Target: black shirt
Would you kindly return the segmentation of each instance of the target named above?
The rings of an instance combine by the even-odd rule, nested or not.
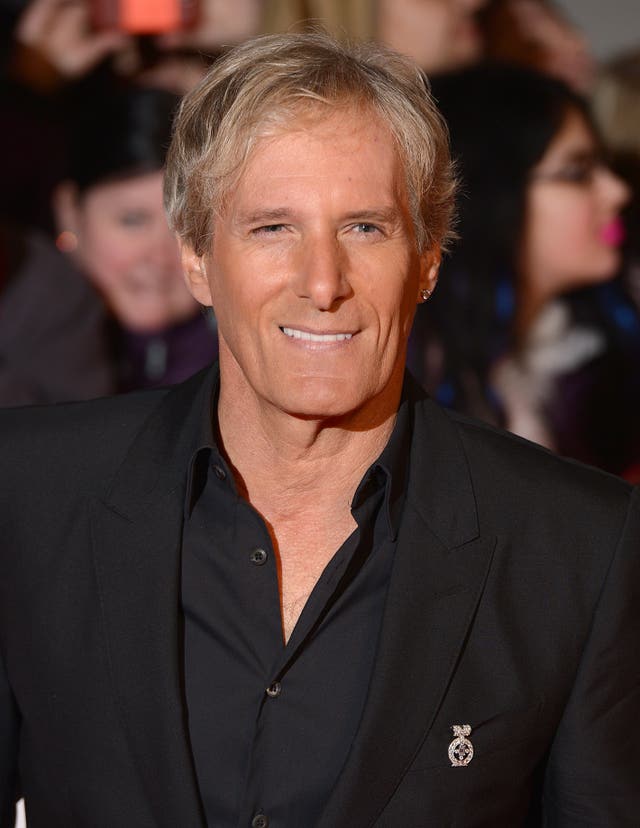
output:
[[[232,474],[214,442],[211,412],[206,411],[201,447],[194,453],[189,472],[183,539],[182,600],[185,622],[185,683],[190,735],[198,782],[209,828],[236,826],[260,828],[311,828],[317,821],[342,768],[359,723],[371,675],[404,496],[410,436],[408,406],[401,406],[394,430],[384,451],[363,477],[352,502],[352,514],[358,526],[332,558],[314,588],[285,647],[283,640],[276,561],[266,524],[248,502],[238,495]]]

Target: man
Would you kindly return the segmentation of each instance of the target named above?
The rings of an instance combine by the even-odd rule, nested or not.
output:
[[[0,612],[3,824],[8,825],[14,796],[24,793],[30,827],[198,826],[422,828],[426,826],[632,826],[640,804],[638,740],[638,494],[617,479],[565,462],[516,438],[441,411],[402,372],[413,307],[435,288],[441,244],[447,236],[453,186],[445,133],[419,74],[400,59],[369,46],[355,52],[318,35],[265,38],[230,52],[182,104],[169,157],[165,202],[181,241],[186,276],[196,299],[215,309],[220,335],[220,367],[171,390],[71,406],[5,413]]]

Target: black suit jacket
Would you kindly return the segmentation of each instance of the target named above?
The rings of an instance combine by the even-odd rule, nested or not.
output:
[[[318,828],[409,828],[553,826],[572,828],[637,826],[640,822],[640,701],[637,656],[640,639],[640,507],[638,494],[620,480],[561,460],[518,439],[439,409],[434,403],[412,391],[415,422],[408,491],[374,670],[361,724],[338,783],[329,800]],[[186,469],[213,379],[202,375],[175,389],[80,404],[1,412],[2,458],[0,525],[0,797],[3,828],[10,824],[14,794],[24,793],[30,828],[194,828],[204,825],[190,751],[181,671],[180,548]],[[468,767],[452,767],[447,754],[454,724],[471,724],[475,755]]]

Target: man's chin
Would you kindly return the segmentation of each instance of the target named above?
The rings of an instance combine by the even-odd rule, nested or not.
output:
[[[371,389],[358,388],[351,382],[337,387],[315,388],[315,393],[309,393],[308,386],[304,394],[288,394],[281,401],[280,409],[291,417],[301,420],[321,422],[348,430],[359,430],[373,427],[388,416],[388,404],[398,407],[395,395],[381,393]]]
[[[292,417],[303,420],[325,421],[330,420],[340,421],[356,413],[358,406],[350,406],[343,400],[313,399],[307,399],[303,400],[286,400],[281,409],[287,414]]]
[[[298,377],[292,379],[282,395],[281,402],[282,410],[294,417],[302,419],[324,420],[331,419],[340,419],[348,416],[366,403],[366,395],[357,393],[352,380],[333,378],[307,377]]]

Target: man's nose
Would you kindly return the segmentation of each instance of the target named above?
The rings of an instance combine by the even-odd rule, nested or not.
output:
[[[348,278],[348,266],[347,255],[334,234],[327,233],[312,239],[306,239],[302,247],[295,277],[295,288],[297,295],[310,300],[316,309],[328,311],[352,293]]]

